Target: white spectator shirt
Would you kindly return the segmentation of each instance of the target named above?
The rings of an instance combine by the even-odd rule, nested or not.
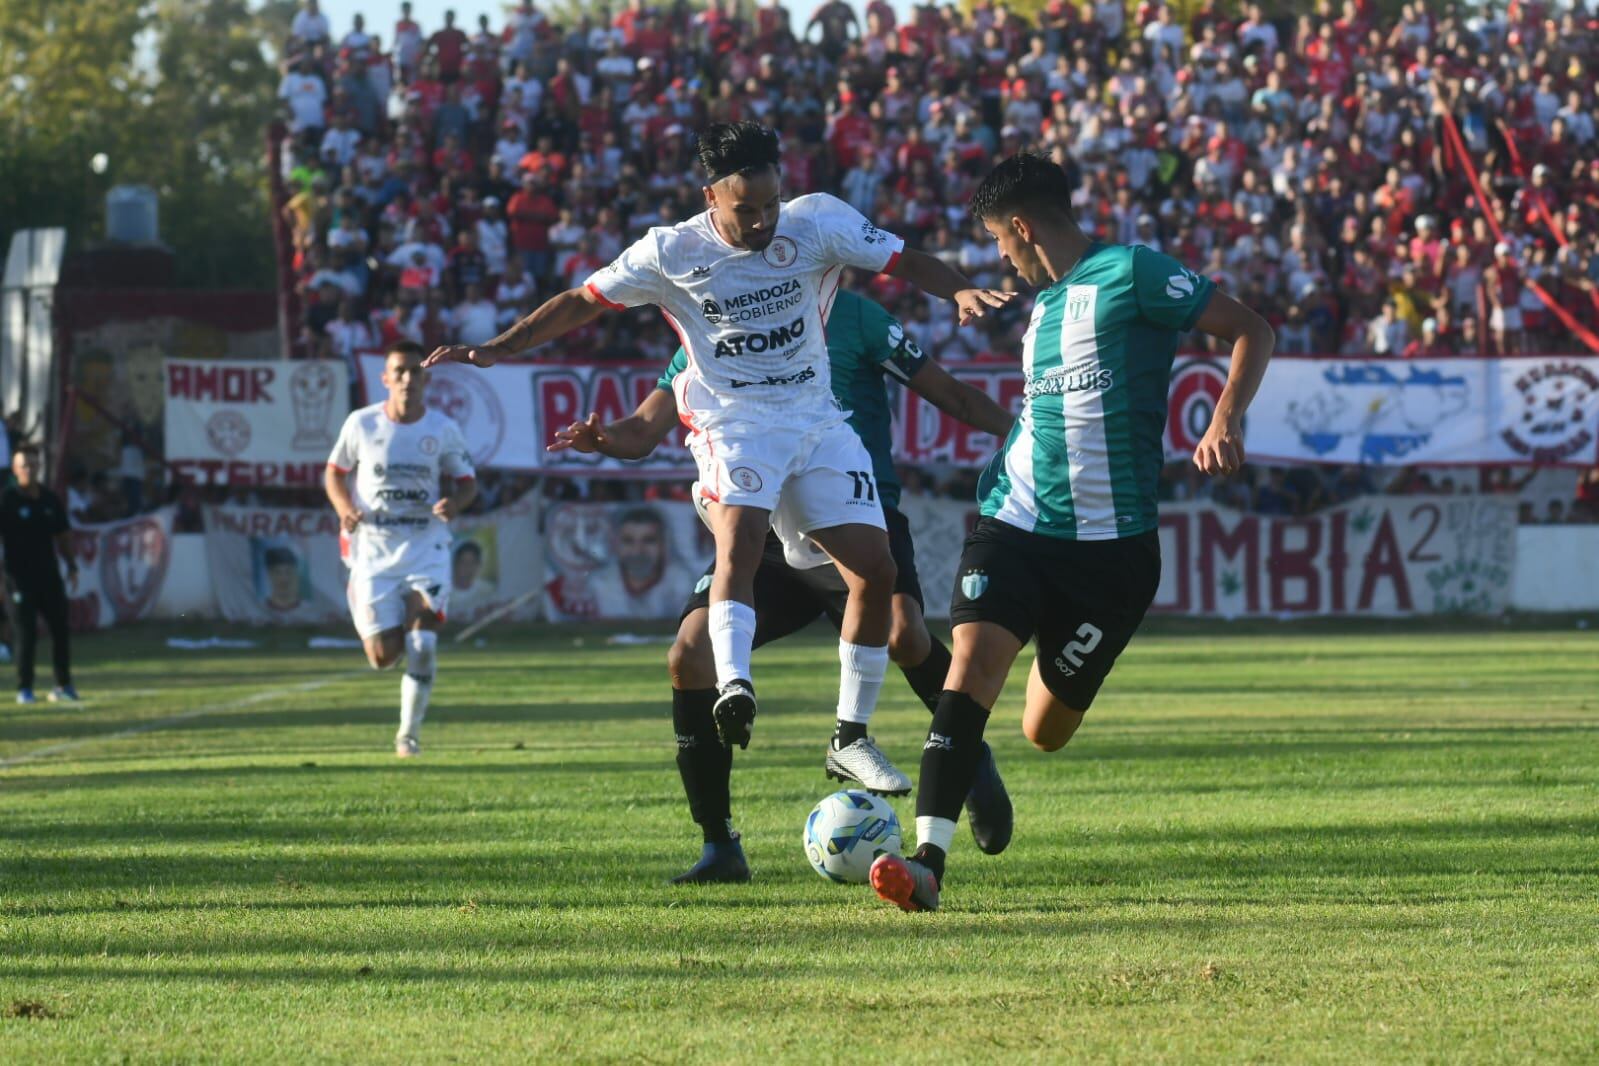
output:
[[[314,14],[302,9],[295,16],[291,24],[292,35],[306,42],[325,41],[330,40],[330,26],[327,17],[319,12]]]
[[[327,98],[327,90],[321,78],[314,75],[291,72],[282,77],[277,95],[279,99],[287,102],[291,112],[290,128],[297,133],[308,128],[321,128],[325,125],[324,108]]]
[[[499,275],[504,273],[507,256],[508,234],[508,225],[504,219],[492,219],[484,217],[477,221],[475,227],[478,239],[479,247],[485,258],[489,274]]]
[[[468,479],[476,477],[459,426],[451,417],[429,407],[417,422],[401,423],[390,419],[381,402],[352,412],[347,418],[327,463],[341,474],[355,473],[351,490],[354,504],[364,517],[350,540],[350,565],[366,573],[375,574],[406,565],[411,551],[449,545],[451,536],[446,523],[432,513],[432,506],[442,497],[441,477]]]
[[[499,333],[497,321],[498,309],[494,303],[484,298],[475,302],[462,302],[453,310],[458,343],[472,345],[485,344]]]
[[[496,142],[493,155],[499,159],[507,173],[515,173],[522,157],[528,153],[528,146],[525,141],[520,138],[510,138],[501,136]]]
[[[352,127],[345,129],[334,127],[328,129],[321,142],[321,155],[324,160],[331,160],[341,169],[353,161],[362,137],[361,131]]]
[[[357,352],[376,348],[378,343],[377,338],[369,324],[361,319],[346,320],[335,319],[327,323],[325,328],[334,353],[343,358],[349,358]]]
[[[651,303],[661,308],[686,350],[690,367],[674,383],[679,412],[696,430],[734,421],[794,426],[821,426],[844,419],[832,395],[824,325],[845,266],[875,273],[889,271],[905,247],[901,239],[878,228],[843,201],[826,194],[810,194],[783,204],[771,243],[760,252],[731,247],[716,230],[708,211],[671,227],[655,227],[585,282],[589,291],[614,310]]]

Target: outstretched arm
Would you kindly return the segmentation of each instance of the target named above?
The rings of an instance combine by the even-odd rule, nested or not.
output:
[[[1002,307],[1017,294],[975,287],[965,276],[941,260],[924,252],[906,247],[893,264],[892,275],[907,281],[933,296],[954,301],[958,306],[960,324],[964,325],[977,318],[982,318],[988,309]]]
[[[614,423],[602,424],[597,414],[591,413],[587,420],[575,423],[555,433],[556,440],[546,448],[551,452],[570,450],[586,453],[596,453],[617,459],[632,460],[646,458],[666,437],[678,419],[674,395],[666,389],[656,388],[639,406],[634,413]]]
[[[482,367],[492,366],[500,360],[551,341],[594,320],[607,308],[593,289],[585,287],[569,289],[548,300],[533,312],[484,345],[450,345],[437,348],[424,361],[424,367],[431,367],[443,362],[460,362]]]
[[[1008,435],[1014,422],[1013,417],[984,392],[971,384],[958,381],[936,362],[928,361],[906,383],[908,387],[929,401],[942,411],[959,420],[1002,439]]]
[[[1244,414],[1257,392],[1274,349],[1275,335],[1270,325],[1254,311],[1218,290],[1214,292],[1194,326],[1197,330],[1232,342],[1233,346],[1228,378],[1216,406],[1210,426],[1196,449],[1193,461],[1203,473],[1231,475],[1241,467],[1245,458],[1242,424]]]

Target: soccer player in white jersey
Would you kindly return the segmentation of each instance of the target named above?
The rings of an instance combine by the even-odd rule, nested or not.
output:
[[[769,526],[797,551],[817,545],[832,558],[849,588],[840,641],[841,679],[834,761],[848,761],[862,783],[885,792],[905,792],[911,783],[870,742],[865,731],[886,671],[895,569],[869,457],[832,395],[824,324],[844,267],[890,273],[957,305],[962,323],[1004,304],[1012,295],[977,289],[954,269],[879,229],[843,201],[818,193],[782,203],[779,143],[773,130],[749,122],[713,125],[701,133],[697,153],[706,173],[705,212],[675,226],[654,228],[581,286],[560,294],[487,345],[443,347],[430,354],[428,366],[447,359],[482,366],[556,338],[610,310],[655,304],[675,328],[690,366],[673,384],[717,548],[708,617],[719,693],[708,714],[723,745],[748,747],[756,706],[749,662],[755,630],[754,583]]]
[[[389,395],[385,401],[351,412],[344,424],[325,471],[325,490],[339,517],[343,537],[348,539],[348,598],[354,623],[372,668],[384,669],[407,660],[401,686],[400,726],[395,741],[396,756],[409,757],[419,754],[419,733],[435,679],[437,635],[445,616],[451,582],[451,537],[446,524],[471,505],[477,494],[475,476],[460,429],[453,419],[424,405],[426,378],[420,345],[399,342],[388,351],[382,379]]]

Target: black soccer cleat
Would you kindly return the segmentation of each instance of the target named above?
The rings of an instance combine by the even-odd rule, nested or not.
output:
[[[713,719],[718,737],[724,747],[731,749],[735,744],[742,749],[747,749],[751,738],[753,723],[757,710],[755,697],[751,683],[741,679],[735,679],[720,687],[718,698],[712,708]]]
[[[974,840],[984,854],[996,855],[1005,850],[1012,838],[1014,827],[1013,806],[997,769],[991,748],[985,740],[974,781],[965,801],[965,808]]]
[[[752,877],[750,869],[737,837],[730,841],[717,843],[705,842],[700,860],[687,871],[671,879],[672,884],[748,883]]]

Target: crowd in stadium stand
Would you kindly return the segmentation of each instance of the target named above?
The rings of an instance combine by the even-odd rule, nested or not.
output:
[[[1599,20],[1585,11],[1514,2],[1504,12],[1412,3],[1381,19],[1370,0],[1319,1],[1315,13],[1285,17],[1263,4],[1138,4],[1053,1],[1029,20],[994,4],[920,6],[904,21],[882,0],[857,11],[841,0],[796,17],[774,0],[754,9],[729,0],[652,6],[640,0],[562,25],[525,2],[498,24],[419,26],[406,3],[394,27],[336,27],[308,0],[284,48],[282,180],[299,353],[343,357],[406,337],[425,345],[482,341],[607,262],[651,225],[673,223],[704,209],[692,133],[706,122],[759,118],[782,133],[787,195],[826,190],[987,286],[1014,287],[988,236],[967,214],[967,197],[994,160],[1025,148],[1050,154],[1073,176],[1081,225],[1104,240],[1157,246],[1207,274],[1274,324],[1280,352],[1421,356],[1584,351],[1583,331],[1599,331],[1599,143],[1595,99]],[[1014,359],[1025,327],[1025,300],[969,330],[897,278],[846,280],[893,311],[925,349],[944,360]],[[676,343],[660,315],[646,309],[608,317],[536,355],[549,360],[664,360]],[[1314,492],[1262,478],[1227,490],[1300,511],[1347,490],[1343,472],[1321,471]],[[1451,122],[1482,173],[1481,196],[1450,149]],[[1174,476],[1171,494],[1210,491]]]

